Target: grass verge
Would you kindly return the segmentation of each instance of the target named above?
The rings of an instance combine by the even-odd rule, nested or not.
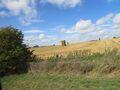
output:
[[[59,74],[61,75],[56,74],[52,75],[48,74],[25,74],[23,75],[17,75],[6,77],[3,78],[2,81],[3,90],[119,90],[120,86],[120,78],[115,79],[111,79],[105,78],[104,77],[92,79],[86,78],[84,76],[68,75],[63,75]]]

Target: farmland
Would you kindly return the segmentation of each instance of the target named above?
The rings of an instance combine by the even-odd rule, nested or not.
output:
[[[120,0],[0,0],[0,90],[120,90]]]
[[[57,55],[61,55],[65,56],[72,52],[82,50],[91,50],[91,52],[101,52],[101,53],[105,52],[106,49],[111,49],[118,48],[119,50],[120,46],[120,40],[118,37],[117,39],[105,40],[95,41],[83,42],[75,44],[72,44],[65,47],[66,46],[49,46],[37,48],[32,48],[30,49],[35,51],[33,52],[36,56],[37,54],[37,57],[45,58]]]
[[[120,51],[119,38],[117,39],[106,40],[94,41],[84,42],[76,44],[72,44],[65,47],[59,46],[51,46],[35,48],[31,48],[31,50],[34,50],[34,54],[39,58],[33,62],[30,63],[30,68],[28,73],[19,75],[13,75],[4,77],[1,79],[3,88],[3,90],[119,90],[120,86]]]

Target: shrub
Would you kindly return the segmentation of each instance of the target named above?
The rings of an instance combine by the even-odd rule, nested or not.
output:
[[[32,51],[29,51],[29,50],[25,44],[23,44],[23,36],[22,32],[15,28],[11,26],[6,27],[0,28],[0,72],[4,72],[4,74],[14,74],[18,73],[17,74],[25,72],[27,72],[27,70],[29,66],[28,62],[32,60],[33,58]]]

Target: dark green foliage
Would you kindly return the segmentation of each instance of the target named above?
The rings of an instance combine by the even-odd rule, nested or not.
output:
[[[24,44],[23,43],[23,36],[22,32],[17,29],[10,26],[8,27],[0,28],[0,72],[4,72],[4,74],[11,74],[27,72],[27,70],[29,66],[28,62],[31,60],[32,60],[32,52],[28,50],[27,46]]]

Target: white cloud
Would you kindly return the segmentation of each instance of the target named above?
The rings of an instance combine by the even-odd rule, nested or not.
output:
[[[44,34],[40,34],[39,37],[39,39],[46,39],[48,37]]]
[[[37,35],[33,35],[25,36],[24,39],[24,43],[30,46],[39,45],[48,45],[47,40],[48,41],[47,35],[43,34],[38,34],[40,35],[35,36]],[[45,44],[46,42],[47,44]],[[43,44],[43,42],[44,42],[44,43]]]
[[[24,38],[24,43],[30,46],[38,45],[42,46],[51,45],[55,44],[58,45],[60,40],[59,39],[57,36],[53,35],[51,35],[39,34],[38,36],[34,35],[26,36]]]
[[[35,33],[41,33],[45,31],[42,30],[27,30],[22,32],[26,33],[30,33],[32,34]]]
[[[120,29],[120,13],[119,13],[115,15],[113,19],[113,29]]]
[[[37,40],[39,41],[43,40],[47,38],[47,35],[43,34],[38,34],[40,35],[35,36],[37,35],[32,35],[26,36],[25,35],[24,40],[30,42],[31,43]]]
[[[32,0],[1,0],[1,6],[5,8],[10,11],[9,13],[16,16],[20,14],[21,13],[22,13],[26,16],[34,17],[36,15],[36,11],[34,5],[35,3],[34,2],[36,1]]]
[[[92,25],[91,20],[81,20],[77,22],[75,26],[75,29],[78,30],[86,29]]]
[[[115,14],[109,14],[105,16],[96,21],[97,26],[98,25],[102,25],[106,23],[111,21],[111,20],[114,15]]]
[[[118,14],[109,14],[105,16],[104,16],[96,21],[95,23],[91,23],[93,22],[90,20],[81,20],[76,23],[76,24],[69,28],[61,28],[60,31],[64,33],[70,33],[68,34],[73,33],[78,33],[83,34],[96,32],[96,30],[99,34],[100,33],[104,31],[117,30],[115,29],[119,30],[118,29],[120,30],[120,13],[116,13]]]
[[[21,23],[21,24],[25,26],[30,25],[33,23],[45,22],[43,21],[45,20],[38,19],[34,19],[30,17],[24,17],[26,18],[21,17],[23,18],[19,18],[19,20]]]
[[[70,41],[71,42],[77,42],[89,40],[98,40],[99,38],[104,39],[108,39],[113,37],[114,36],[120,36],[120,13],[115,13],[117,14],[109,14],[104,16],[97,20],[96,21],[94,24],[91,20],[80,20],[75,24],[72,26],[68,28],[64,28],[64,27],[60,29],[61,33],[66,34],[66,35],[65,39]]]
[[[33,23],[44,22],[44,20],[38,19],[38,12],[36,7],[37,1],[37,0],[0,0],[0,9],[4,8],[4,11],[0,11],[0,15],[1,17],[6,16],[17,16],[19,21],[22,25],[29,25]],[[81,4],[81,0],[39,0],[41,3],[49,3],[64,7],[68,7],[72,8],[80,4]]]
[[[119,13],[117,14],[116,14],[113,20],[114,24],[119,24],[120,26],[120,13]]]
[[[81,33],[81,34],[90,32],[94,30],[94,26],[91,21],[92,20],[82,20],[78,21],[75,25],[70,28],[67,29],[63,28],[60,30],[61,32],[70,33]]]
[[[60,7],[68,7],[73,8],[82,3],[82,0],[41,0],[41,3],[50,3],[56,5]]]
[[[0,0],[0,8],[4,8],[5,10],[4,9],[4,14],[6,14],[7,12],[8,16],[18,16],[20,22],[24,25],[29,25],[33,22],[32,19],[36,19],[37,17],[37,12],[35,4],[36,4],[35,1],[36,0]],[[34,22],[36,22],[35,20]]]

